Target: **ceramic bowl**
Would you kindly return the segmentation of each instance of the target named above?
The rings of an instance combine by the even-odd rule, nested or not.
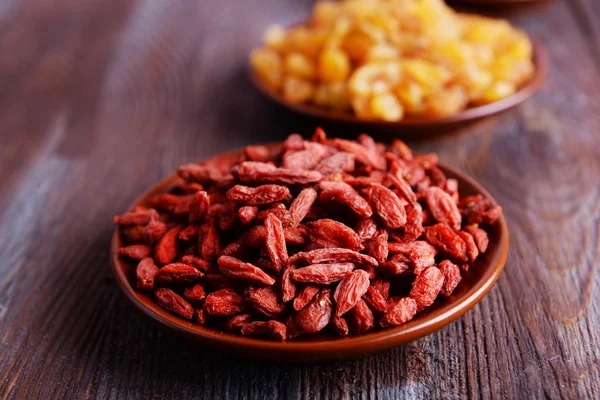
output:
[[[383,134],[390,137],[397,137],[407,139],[421,139],[445,134],[452,130],[481,119],[507,110],[524,102],[538,91],[547,77],[549,62],[547,53],[541,44],[534,41],[533,53],[535,72],[532,78],[514,94],[495,102],[483,105],[470,107],[456,114],[442,117],[413,117],[409,116],[397,122],[392,122],[373,120],[364,120],[349,112],[340,111],[312,104],[302,103],[292,103],[288,101],[279,93],[265,86],[251,70],[250,77],[253,84],[262,94],[275,103],[298,114],[312,118],[319,124],[329,127],[333,126],[350,127],[354,131],[368,132],[379,137]]]
[[[353,359],[384,351],[432,333],[453,322],[480,301],[491,289],[503,271],[509,247],[509,236],[506,222],[503,215],[488,231],[490,241],[488,250],[478,258],[473,266],[464,274],[462,280],[452,295],[446,298],[439,297],[432,306],[417,314],[414,319],[401,326],[343,338],[327,335],[302,337],[286,342],[277,342],[240,336],[205,327],[173,315],[156,304],[151,294],[136,290],[135,263],[118,257],[118,250],[121,245],[121,240],[118,231],[114,232],[111,247],[111,256],[113,272],[119,287],[125,296],[142,314],[163,327],[206,348],[251,358],[290,363]],[[440,164],[439,167],[448,177],[458,179],[461,196],[480,194],[488,198],[495,204],[495,201],[487,191],[473,179],[450,167]],[[152,196],[170,191],[179,178],[173,175],[152,187],[131,205],[130,210],[137,205],[145,205]],[[237,157],[240,151],[224,154],[220,157]]]

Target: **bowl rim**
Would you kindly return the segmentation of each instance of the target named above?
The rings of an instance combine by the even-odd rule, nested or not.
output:
[[[406,343],[427,335],[456,320],[479,302],[492,288],[502,273],[507,259],[509,246],[509,233],[504,214],[497,220],[499,231],[499,240],[496,251],[490,260],[490,264],[476,282],[461,297],[450,303],[442,305],[421,320],[412,320],[409,324],[348,337],[309,341],[272,341],[237,335],[202,326],[174,315],[163,309],[155,303],[149,308],[141,297],[142,293],[131,286],[121,264],[127,263],[119,258],[118,251],[121,241],[118,226],[114,230],[110,247],[111,255],[112,271],[119,287],[135,308],[155,322],[176,333],[198,341],[220,345],[231,350],[249,353],[265,352],[263,358],[287,356],[321,358],[332,358],[333,354],[355,353],[365,354],[380,351]],[[475,179],[440,162],[437,166],[445,172],[458,177],[496,205],[495,199]],[[141,203],[151,195],[162,193],[171,188],[178,179],[177,175],[172,175],[149,188],[131,204],[128,210]],[[236,150],[208,158],[236,155],[244,150]]]
[[[473,121],[505,111],[524,102],[540,90],[548,75],[549,69],[549,58],[547,50],[540,42],[527,35],[533,46],[533,52],[532,56],[535,67],[534,75],[512,95],[491,103],[470,107],[455,114],[435,118],[417,116],[405,117],[399,121],[386,121],[371,119],[361,119],[352,113],[343,111],[335,110],[310,103],[293,103],[286,100],[278,93],[269,88],[258,79],[252,67],[248,67],[250,80],[255,88],[263,95],[275,103],[297,113],[336,122],[359,124],[367,124],[374,128],[422,128],[458,124]]]

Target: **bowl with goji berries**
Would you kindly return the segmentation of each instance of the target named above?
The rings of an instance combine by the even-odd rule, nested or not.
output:
[[[467,176],[438,162],[437,154],[415,155],[405,143],[396,139],[387,146],[364,134],[353,140],[328,138],[320,127],[308,141],[293,133],[283,143],[253,146],[196,163],[181,165],[175,174],[147,191],[127,212],[114,218],[117,227],[112,242],[113,273],[124,294],[140,311],[168,329],[211,348],[245,356],[289,362],[331,360],[360,357],[397,346],[433,332],[455,320],[476,304],[492,287],[503,270],[508,251],[508,232],[501,208],[484,188]]]

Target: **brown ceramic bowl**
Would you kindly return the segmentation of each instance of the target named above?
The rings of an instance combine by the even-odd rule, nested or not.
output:
[[[269,341],[236,335],[205,327],[171,314],[156,304],[151,294],[136,290],[135,264],[118,257],[118,250],[121,245],[120,235],[115,230],[111,246],[111,257],[114,275],[119,286],[127,298],[143,314],[163,327],[208,349],[213,349],[251,358],[284,362],[332,361],[357,358],[380,352],[411,341],[431,333],[454,321],[474,306],[488,293],[502,273],[508,253],[509,241],[508,231],[505,219],[502,215],[488,232],[490,241],[488,251],[479,257],[473,267],[463,274],[463,279],[450,297],[436,300],[433,305],[402,326],[344,338],[327,335],[303,337],[286,342]],[[471,178],[443,164],[439,166],[449,178],[458,179],[461,196],[481,194],[495,202],[488,192]],[[136,200],[130,209],[137,205],[147,205],[148,199],[155,195],[169,191],[174,185],[178,178],[174,175],[158,183]],[[224,154],[223,157],[233,157],[239,155],[240,151]]]
[[[415,139],[436,136],[446,133],[450,130],[509,109],[520,104],[529,98],[540,89],[547,76],[549,63],[547,53],[540,43],[533,41],[533,54],[535,69],[534,76],[514,94],[495,102],[479,106],[470,107],[456,114],[443,117],[407,117],[397,122],[392,122],[373,120],[364,120],[349,112],[335,110],[312,104],[300,103],[292,103],[283,98],[281,94],[265,86],[251,70],[250,77],[253,84],[262,94],[277,104],[299,114],[311,117],[323,123],[350,126],[361,131],[376,134],[382,133],[390,136],[408,139]]]

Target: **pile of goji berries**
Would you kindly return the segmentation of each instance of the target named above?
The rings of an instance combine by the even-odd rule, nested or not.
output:
[[[459,198],[457,181],[446,177],[437,166],[437,154],[416,155],[401,141],[395,139],[389,147],[377,142],[367,135],[360,135],[356,141],[339,139],[327,140],[323,131],[318,128],[310,142],[294,133],[280,147],[248,146],[240,156],[217,157],[200,164],[183,165],[177,170],[181,180],[171,191],[151,198],[146,206],[114,218],[124,242],[120,255],[137,261],[137,288],[151,292],[160,306],[181,317],[213,328],[255,337],[283,340],[323,331],[335,332],[339,335],[359,334],[382,327],[398,326],[412,319],[416,313],[433,304],[439,295],[450,296],[461,280],[461,275],[488,246],[488,235],[480,226],[493,224],[501,214],[501,208],[480,195]]]

